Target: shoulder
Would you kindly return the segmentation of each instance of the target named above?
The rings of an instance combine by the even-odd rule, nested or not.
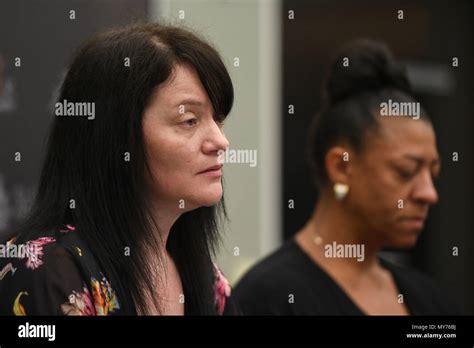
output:
[[[305,284],[301,283],[304,277],[301,273],[305,271],[304,261],[294,241],[288,241],[282,246],[261,260],[246,273],[239,281],[234,290],[234,298],[244,313],[249,314],[283,314],[291,310],[288,308],[288,296],[298,291],[298,289],[305,289]]]
[[[448,291],[429,276],[411,267],[405,266],[389,260],[381,258],[381,264],[391,272],[398,284],[405,301],[409,304],[414,314],[431,315],[438,315],[461,314],[462,311],[458,304],[454,301],[452,296]]]
[[[78,236],[74,236],[75,228],[68,225],[56,230],[43,233],[38,237],[17,244],[15,239],[8,241],[3,250],[6,254],[0,260],[0,314],[31,315],[96,315],[107,314],[119,308],[115,295],[106,278],[100,274],[96,274],[89,271],[90,259],[82,258],[86,252],[85,247]]]
[[[289,241],[273,252],[256,263],[241,279],[235,289],[242,287],[259,287],[267,285],[271,286],[280,285],[287,283],[292,274],[297,273],[300,262],[300,256],[296,246],[293,241]]]

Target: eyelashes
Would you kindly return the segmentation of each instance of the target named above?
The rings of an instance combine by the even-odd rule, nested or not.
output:
[[[199,119],[196,117],[191,117],[193,118],[189,118],[181,122],[180,125],[185,126],[183,127],[191,128],[195,126],[199,123]],[[221,128],[224,126],[225,117],[214,117],[214,121],[220,129]]]
[[[196,125],[197,125],[197,118],[191,118],[189,119],[188,119],[182,122],[181,125],[188,127],[192,127]]]
[[[414,172],[408,171],[398,170],[398,174],[403,180],[407,181],[413,178],[416,174],[416,172]]]
[[[417,175],[418,171],[419,170],[413,171],[406,171],[398,169],[398,174],[403,180],[408,181],[415,177]],[[431,177],[433,181],[437,181],[439,178],[439,171],[435,172],[431,172]]]

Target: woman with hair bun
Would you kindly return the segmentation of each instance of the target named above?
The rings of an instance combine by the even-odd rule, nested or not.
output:
[[[319,197],[312,216],[303,228],[281,248],[260,262],[244,276],[234,290],[234,295],[244,314],[311,315],[403,315],[454,314],[458,312],[442,292],[424,275],[380,258],[379,251],[383,248],[407,249],[414,246],[422,229],[430,207],[439,200],[433,181],[439,175],[440,162],[434,129],[426,113],[414,97],[404,71],[393,59],[387,48],[382,44],[367,40],[359,40],[343,47],[334,61],[327,77],[325,105],[315,120],[310,136],[310,156]]]

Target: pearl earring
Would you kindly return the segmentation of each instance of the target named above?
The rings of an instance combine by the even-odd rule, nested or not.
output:
[[[349,190],[349,186],[345,184],[336,183],[333,187],[333,188],[335,195],[335,196],[338,201],[342,201],[346,196]]]

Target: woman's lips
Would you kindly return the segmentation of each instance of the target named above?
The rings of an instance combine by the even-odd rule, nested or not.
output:
[[[420,229],[422,229],[424,225],[425,218],[419,217],[406,217],[402,219],[402,222],[408,225],[413,228]]]
[[[211,167],[197,174],[202,175],[213,177],[218,177],[222,176],[222,165],[218,165]]]

